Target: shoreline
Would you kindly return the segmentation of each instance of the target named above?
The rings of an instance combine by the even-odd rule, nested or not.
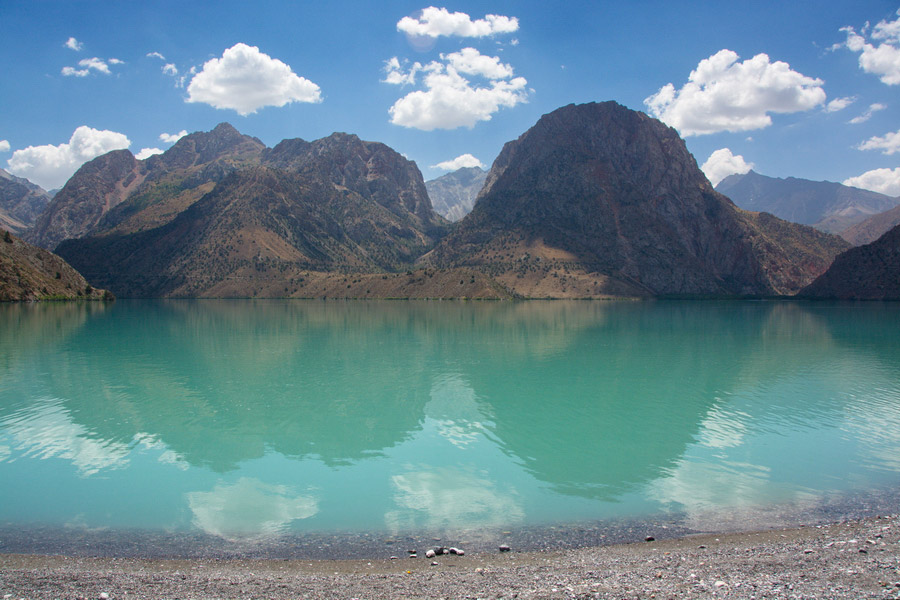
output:
[[[11,598],[245,598],[249,597],[322,599],[327,598],[518,598],[695,597],[900,598],[900,516],[894,514],[824,524],[760,531],[690,535],[670,539],[567,550],[481,553],[452,556],[367,560],[98,558],[57,555],[0,554],[0,596]]]

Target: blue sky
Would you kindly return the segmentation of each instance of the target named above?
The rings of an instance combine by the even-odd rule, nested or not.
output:
[[[57,187],[82,163],[98,153],[125,146],[136,154],[167,149],[180,132],[206,131],[224,121],[272,146],[284,138],[317,139],[338,130],[385,143],[416,162],[427,180],[438,176],[470,155],[489,168],[504,143],[521,135],[543,114],[570,103],[612,100],[659,117],[679,130],[700,165],[706,164],[714,179],[751,165],[763,175],[849,182],[900,196],[900,2],[861,0],[841,2],[573,2],[519,1],[438,3],[374,1],[147,2],[4,0],[0,5],[4,93],[0,94],[0,167],[47,187]]]

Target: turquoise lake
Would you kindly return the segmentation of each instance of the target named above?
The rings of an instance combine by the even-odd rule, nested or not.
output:
[[[203,301],[121,301],[110,304],[10,304],[0,308],[0,551],[28,550],[27,540],[93,540],[132,532],[178,541],[193,536],[240,551],[307,536],[370,535],[384,542],[422,534],[433,539],[490,540],[531,528],[590,528],[643,519],[690,531],[788,522],[900,489],[900,304],[675,301],[631,302]]]

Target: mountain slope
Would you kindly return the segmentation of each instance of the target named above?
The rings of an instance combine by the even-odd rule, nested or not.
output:
[[[258,163],[259,156],[265,145],[255,138],[242,135],[229,124],[223,122],[210,132],[197,132],[184,137],[164,153],[139,162],[129,150],[114,151],[98,157],[82,166],[57,194],[28,236],[28,241],[53,250],[62,240],[82,237],[118,226],[120,231],[136,231],[165,222],[210,190],[212,185],[237,168]]]
[[[172,159],[165,153],[146,166],[147,174],[140,188],[100,220],[92,235],[60,244],[58,252],[119,296],[288,295],[299,293],[314,272],[369,273],[402,270],[433,245],[447,223],[433,211],[417,166],[383,144],[362,141],[355,135],[335,134],[313,142],[286,140],[271,150],[250,145],[239,155],[220,153],[204,164],[196,146]],[[466,286],[477,283],[465,275]],[[160,176],[160,164],[168,169]]]
[[[722,180],[714,189],[728,197],[737,205],[745,210],[767,212],[789,221],[813,226],[823,231],[837,233],[876,214],[900,205],[900,200],[879,193],[825,181],[813,181],[795,178],[782,179],[769,177],[751,171],[745,174],[732,175]]]
[[[866,300],[900,300],[900,226],[896,226],[873,243],[852,248],[839,255],[828,270],[798,294],[803,297]]]
[[[873,242],[882,236],[897,225],[900,225],[900,205],[889,210],[872,216],[864,221],[852,226],[841,232],[842,237],[855,246],[866,244]]]
[[[103,290],[94,288],[74,269],[61,258],[40,247],[34,246],[5,231],[0,231],[0,301],[29,301],[47,299],[107,299],[112,298]]]
[[[49,193],[26,179],[13,176],[4,170],[0,168],[0,226],[14,233],[20,233],[33,225],[38,217],[46,208],[50,201]]]
[[[525,296],[683,295],[792,294],[826,269],[835,255],[848,246],[842,239],[764,215],[744,211],[713,190],[674,130],[654,119],[613,103],[569,105],[544,116],[517,140],[506,144],[494,163],[473,210],[422,262],[439,267],[476,267],[492,275],[509,288]]]
[[[477,167],[471,167],[460,169],[429,181],[425,183],[427,190],[435,211],[453,223],[458,221],[471,211],[473,207],[478,194],[482,188],[487,177],[487,172]]]

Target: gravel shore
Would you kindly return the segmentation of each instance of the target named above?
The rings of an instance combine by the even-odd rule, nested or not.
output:
[[[894,515],[823,525],[771,531],[708,535],[554,552],[492,552],[424,558],[424,548],[417,559],[402,557],[395,560],[179,560],[96,558],[10,554],[0,554],[0,596],[5,599],[242,598],[296,599],[481,598],[561,598],[900,598],[900,516]]]

